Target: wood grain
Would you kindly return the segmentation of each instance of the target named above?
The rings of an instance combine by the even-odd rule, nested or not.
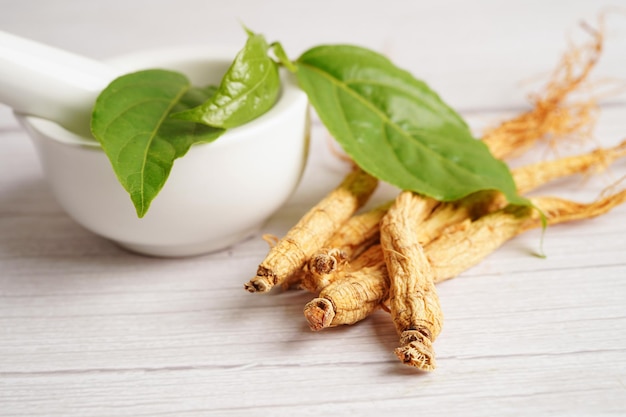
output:
[[[300,292],[249,295],[242,288],[268,250],[259,233],[284,234],[311,205],[333,188],[350,169],[334,156],[324,129],[317,121],[313,126],[311,157],[303,181],[291,200],[252,238],[222,252],[186,259],[156,259],[131,254],[81,228],[62,211],[48,188],[31,144],[8,110],[0,106],[0,416],[276,416],[378,416],[382,415],[499,416],[625,416],[626,410],[626,206],[594,220],[549,228],[542,241],[546,260],[532,255],[540,249],[540,231],[533,231],[516,238],[459,278],[437,285],[445,320],[437,342],[438,370],[426,376],[400,364],[392,354],[398,339],[388,314],[381,311],[358,325],[310,333],[301,309],[313,296]],[[579,19],[594,19],[599,6],[592,1],[428,2],[319,1],[302,4],[281,0],[267,2],[235,1],[210,7],[199,1],[147,3],[112,0],[105,2],[14,2],[0,14],[0,28],[100,58],[142,47],[228,38],[240,42],[238,16],[249,26],[285,43],[291,55],[322,42],[353,41],[387,52],[414,73],[425,78],[466,116],[475,131],[523,108],[531,85],[520,82],[551,70]],[[622,93],[604,102],[593,143],[564,147],[562,153],[572,153],[600,144],[613,145],[626,137],[626,100]],[[538,190],[536,194],[557,194],[587,202],[626,173],[625,160],[598,177],[568,179]],[[626,20],[612,17],[605,59],[598,70],[598,77],[623,76]],[[392,187],[383,186],[375,195],[372,205],[396,195]],[[552,156],[547,150],[539,150],[513,164]],[[183,7],[215,13],[184,13]],[[167,20],[170,31],[159,26]],[[337,6],[331,17],[326,9]]]

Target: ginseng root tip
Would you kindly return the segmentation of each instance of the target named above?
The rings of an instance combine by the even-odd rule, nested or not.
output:
[[[429,372],[434,370],[436,366],[435,355],[432,346],[431,340],[415,331],[408,331],[403,333],[401,340],[402,345],[394,350],[394,352],[400,361],[407,365]]]
[[[262,293],[267,292],[271,290],[273,286],[267,279],[267,277],[257,276],[252,279],[247,283],[244,284],[244,288],[249,292],[254,293]]]
[[[313,256],[309,262],[309,268],[314,274],[321,275],[331,274],[339,268],[340,264],[344,263],[347,257],[343,251],[336,249],[332,249],[319,252],[319,253]]]
[[[335,315],[334,307],[328,299],[322,298],[315,298],[305,305],[304,310],[304,315],[312,331],[318,331],[331,326],[332,321]]]

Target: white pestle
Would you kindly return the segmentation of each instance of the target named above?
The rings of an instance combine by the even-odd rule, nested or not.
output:
[[[92,108],[99,93],[114,79],[121,74],[119,71],[95,60],[4,32],[0,31],[0,102],[13,108],[16,112],[48,119],[57,123],[69,130],[83,136],[91,137],[89,126]]]

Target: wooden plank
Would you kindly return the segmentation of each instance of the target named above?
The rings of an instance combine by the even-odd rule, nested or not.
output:
[[[604,416],[626,414],[626,205],[594,220],[547,229],[543,242],[544,259],[531,255],[542,247],[540,230],[519,236],[460,277],[438,285],[445,319],[443,332],[435,343],[439,366],[433,374],[419,374],[399,363],[391,353],[398,339],[387,312],[379,311],[360,324],[313,333],[307,327],[301,309],[312,296],[301,292],[250,295],[242,288],[268,249],[260,233],[284,234],[309,207],[339,182],[349,167],[336,157],[321,123],[314,122],[310,160],[301,185],[288,203],[255,236],[223,252],[185,259],[154,259],[131,254],[81,228],[64,213],[47,187],[34,149],[6,107],[0,107],[0,416],[198,416],[439,415],[443,416],[524,415]],[[540,84],[518,83],[551,70],[579,19],[594,19],[599,5],[585,1],[499,1],[386,2],[321,0],[313,3],[237,1],[224,3],[216,13],[200,13],[212,7],[204,2],[188,0],[176,3],[154,0],[146,11],[142,2],[75,2],[61,0],[28,7],[19,2],[0,14],[0,28],[98,57],[154,46],[197,43],[198,39],[243,41],[238,19],[272,39],[280,39],[294,56],[316,43],[344,41],[362,44],[384,52],[427,81],[465,115],[477,134],[525,106],[525,96]],[[626,137],[624,95],[605,100],[593,142],[560,146],[560,155],[617,143]],[[607,173],[591,178],[576,177],[538,190],[588,202],[625,175],[626,163],[622,160]],[[596,75],[600,78],[623,74],[624,28],[611,18],[606,54]],[[511,163],[516,165],[554,156],[545,147]],[[396,190],[383,184],[370,205],[395,197]],[[158,24],[171,18],[168,31]],[[146,12],[152,19],[136,17]]]

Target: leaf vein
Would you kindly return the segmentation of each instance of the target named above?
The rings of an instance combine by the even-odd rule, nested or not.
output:
[[[346,83],[339,83],[336,79],[326,72],[319,69],[319,68],[306,64],[301,64],[325,77],[335,86],[335,90],[341,88],[341,86],[346,86],[342,90],[346,91],[363,105],[378,115],[385,125],[387,124],[404,136],[408,137],[412,141],[416,143],[420,148],[440,159],[447,159],[431,148],[422,143],[393,121],[383,112],[377,107],[367,100],[361,95],[352,89],[348,87]],[[467,169],[463,166],[460,167]],[[473,172],[468,170],[469,173]]]

